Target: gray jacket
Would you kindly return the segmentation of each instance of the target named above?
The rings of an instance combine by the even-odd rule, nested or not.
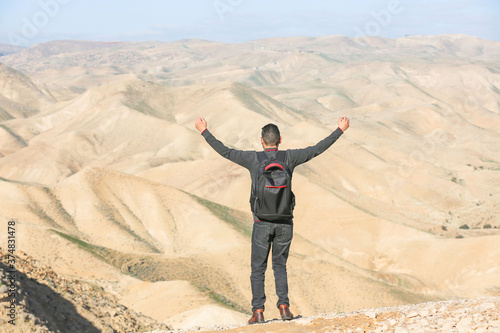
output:
[[[210,146],[223,157],[248,169],[250,173],[252,184],[251,197],[252,199],[255,189],[254,185],[257,179],[260,165],[256,151],[245,150],[238,150],[229,148],[217,139],[214,136],[207,128],[202,134],[202,135]],[[316,144],[316,145],[301,149],[287,149],[284,162],[292,174],[295,167],[312,159],[327,150],[343,133],[341,129],[339,127],[327,137]],[[264,151],[267,157],[276,157],[278,149],[274,148],[265,149]],[[255,215],[253,219],[257,219]],[[250,204],[252,204],[250,198]]]

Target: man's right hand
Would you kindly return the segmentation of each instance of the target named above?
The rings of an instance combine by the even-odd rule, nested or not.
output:
[[[347,117],[343,116],[344,117],[340,117],[338,121],[338,126],[342,131],[343,132],[349,128],[349,119]]]
[[[207,129],[207,124],[206,120],[202,117],[196,119],[195,124],[196,129],[201,133],[203,133],[203,131]]]

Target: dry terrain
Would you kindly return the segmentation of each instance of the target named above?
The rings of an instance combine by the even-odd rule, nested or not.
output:
[[[351,118],[351,128],[325,153],[294,171],[294,191],[297,197],[293,242],[288,266],[292,312],[307,318],[317,315],[458,299],[493,298],[492,305],[500,294],[500,85],[500,43],[462,35],[405,37],[400,39],[328,37],[314,38],[281,38],[233,44],[199,40],[123,43],[114,42],[52,41],[25,49],[0,46],[0,248],[8,249],[7,221],[15,221],[15,249],[60,277],[91,286],[108,294],[115,304],[137,313],[135,318],[174,329],[240,324],[248,318],[251,298],[249,275],[251,220],[248,203],[250,183],[247,171],[216,155],[194,128],[195,117],[204,116],[212,133],[224,143],[238,149],[259,150],[260,127],[272,122],[281,128],[284,149],[311,146],[335,130],[337,120],[342,114]],[[102,328],[97,309],[74,309],[83,318],[80,324]],[[270,317],[276,300],[271,269],[266,284]],[[51,320],[48,312],[27,311],[44,323]],[[77,302],[62,292],[60,301]]]

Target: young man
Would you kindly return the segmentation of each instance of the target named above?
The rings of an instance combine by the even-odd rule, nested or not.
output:
[[[283,320],[290,320],[294,318],[289,308],[288,287],[286,264],[293,234],[293,220],[266,221],[258,218],[254,213],[254,220],[252,236],[251,265],[252,310],[253,314],[248,323],[252,324],[264,322],[263,312],[266,299],[264,284],[269,253],[272,246],[272,265],[275,279],[276,293],[278,297],[277,307]],[[222,156],[248,169],[252,180],[251,207],[253,212],[253,200],[256,194],[256,183],[259,173],[260,161],[256,151],[245,151],[228,148],[213,136],[207,128],[207,121],[203,118],[198,118],[195,123],[196,128],[214,150]],[[322,153],[332,145],[349,127],[349,118],[341,117],[338,121],[338,128],[327,137],[315,145],[302,149],[290,149],[285,151],[284,163],[292,174],[295,167],[310,160]],[[264,153],[267,158],[277,158],[278,148],[282,141],[278,127],[272,123],[262,127],[261,143],[264,149]]]

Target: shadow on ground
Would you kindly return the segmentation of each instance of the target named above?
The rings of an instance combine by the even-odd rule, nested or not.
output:
[[[80,314],[72,303],[57,293],[49,287],[29,278],[26,274],[16,271],[16,280],[19,284],[16,289],[21,292],[17,294],[18,315],[16,321],[23,319],[19,315],[19,311],[22,303],[27,314],[31,314],[36,317],[38,324],[46,326],[50,331],[61,332],[72,332],[97,333],[101,331],[97,328],[87,319]],[[0,261],[0,269],[4,271],[3,281],[10,270],[10,268]]]

